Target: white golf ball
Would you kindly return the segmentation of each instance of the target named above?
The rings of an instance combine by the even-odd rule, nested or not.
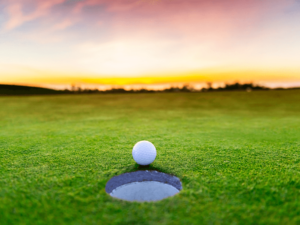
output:
[[[148,165],[152,163],[155,160],[156,156],[156,149],[154,145],[151,142],[147,141],[140,141],[134,145],[132,152],[132,155],[137,164],[142,165]]]

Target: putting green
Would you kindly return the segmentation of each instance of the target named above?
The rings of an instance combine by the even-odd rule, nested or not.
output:
[[[0,97],[0,224],[122,224],[300,224],[300,90],[280,91],[192,93],[130,94],[40,96],[22,97]],[[105,191],[106,182],[114,176],[139,169],[132,158],[131,151],[134,144],[141,140],[150,140],[157,148],[157,158],[149,168],[175,175],[182,180],[183,190],[173,197],[155,203],[131,203],[111,198]]]

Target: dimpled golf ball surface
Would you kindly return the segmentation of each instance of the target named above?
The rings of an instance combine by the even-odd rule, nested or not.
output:
[[[151,142],[147,141],[141,141],[137,143],[134,145],[132,152],[133,157],[137,164],[142,165],[148,165],[152,163],[155,160],[156,156],[156,149],[155,147]]]

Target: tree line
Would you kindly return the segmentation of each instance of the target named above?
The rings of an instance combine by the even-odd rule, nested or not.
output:
[[[152,93],[175,92],[204,92],[227,91],[245,91],[249,92],[257,90],[269,90],[270,88],[258,85],[252,83],[248,83],[242,84],[237,82],[233,84],[227,84],[223,87],[214,87],[212,82],[208,82],[206,86],[200,89],[196,89],[191,85],[187,84],[180,87],[175,86],[161,90],[151,90],[143,88],[138,90],[132,89],[128,90],[123,88],[112,88],[107,90],[91,89],[85,88],[85,89],[78,87],[77,89],[74,85],[71,90],[67,89],[63,90],[57,90],[46,88],[25,86],[15,85],[8,85],[0,84],[0,95],[31,95],[54,94],[77,94],[100,93],[104,93],[102,94],[109,93]],[[300,87],[293,88],[276,88],[277,90],[284,89],[300,89]]]
[[[227,84],[223,87],[219,87],[215,88],[213,87],[213,83],[209,82],[208,82],[206,87],[204,87],[200,89],[195,89],[192,85],[186,84],[181,87],[175,86],[161,90],[154,90],[142,88],[143,89],[136,89],[138,90],[132,89],[128,90],[123,88],[114,88],[106,90],[90,89],[73,88],[72,90],[64,90],[65,92],[74,93],[145,93],[166,92],[198,92],[219,91],[229,91],[238,90],[242,91],[263,90],[268,90],[269,88],[251,83],[241,84],[237,82],[238,83],[231,84]]]

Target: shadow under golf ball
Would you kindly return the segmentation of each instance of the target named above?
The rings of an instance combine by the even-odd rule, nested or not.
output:
[[[158,201],[172,196],[178,193],[182,190],[182,185],[180,179],[175,176],[160,172],[156,171],[150,171],[146,170],[144,171],[138,171],[129,173],[125,173],[121,175],[111,178],[107,183],[105,189],[108,194],[115,198],[116,198],[128,201],[135,201],[139,202],[150,201]]]

